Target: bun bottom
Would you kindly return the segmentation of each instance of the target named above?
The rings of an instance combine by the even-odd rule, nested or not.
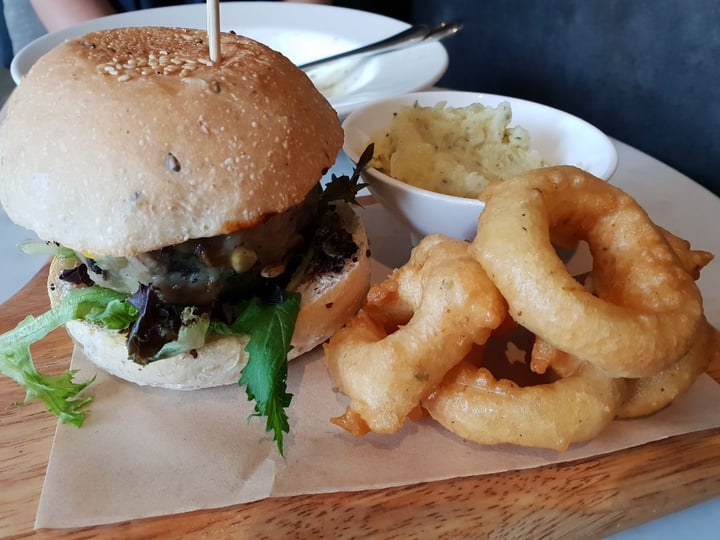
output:
[[[195,355],[185,353],[142,366],[128,358],[124,335],[87,322],[74,320],[66,323],[66,330],[75,342],[83,348],[85,354],[96,366],[113,375],[137,384],[181,390],[191,390],[237,383],[248,358],[245,348],[249,340],[246,336],[210,336],[203,347],[197,350]],[[302,296],[300,310],[291,343],[293,347],[288,355],[288,360],[294,359],[324,342],[360,309],[369,288],[371,266],[368,254],[368,243],[365,230],[359,218],[349,208],[341,210],[343,220],[359,248],[356,260],[347,262],[342,272],[322,275],[303,284],[299,290]],[[56,257],[51,263],[48,284],[48,292],[53,306],[75,285],[56,278],[65,267],[63,261]]]

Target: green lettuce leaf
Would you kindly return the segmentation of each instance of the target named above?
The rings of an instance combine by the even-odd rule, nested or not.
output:
[[[63,258],[75,258],[76,254],[73,250],[64,247],[57,243],[33,239],[27,239],[18,243],[18,247],[24,254],[35,255],[39,254],[53,256],[59,256]]]
[[[103,322],[103,317],[107,312],[108,305],[116,301],[121,302],[128,296],[99,286],[74,290],[65,297],[62,302],[38,317],[29,316],[22,321],[12,330],[0,336],[0,373],[13,379],[26,390],[25,402],[38,398],[44,402],[48,410],[65,422],[79,427],[84,422],[86,406],[92,401],[92,396],[79,394],[92,382],[92,379],[77,383],[73,381],[76,370],[69,370],[58,376],[43,375],[35,369],[30,352],[30,346],[44,337],[50,332],[71,320],[84,319]]]
[[[123,330],[127,328],[137,319],[138,311],[124,299],[111,299],[101,312],[101,306],[97,304],[97,309],[88,312],[83,318],[87,321],[92,323],[99,324],[110,330]],[[119,293],[118,296],[126,296]]]
[[[211,323],[211,329],[220,334],[240,334],[249,336],[249,342],[245,349],[249,355],[248,362],[241,372],[239,385],[245,385],[248,399],[255,402],[254,415],[266,417],[266,432],[273,432],[273,439],[277,444],[279,452],[283,456],[283,434],[290,432],[286,409],[290,404],[292,397],[287,391],[287,377],[288,373],[287,354],[291,348],[290,344],[300,306],[300,293],[286,294],[282,304],[267,304],[256,298],[247,302],[234,322],[230,325]]]

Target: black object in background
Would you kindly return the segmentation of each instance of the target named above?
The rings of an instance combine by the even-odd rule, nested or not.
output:
[[[449,69],[438,85],[459,89],[507,95],[536,101],[570,112],[596,125],[607,134],[643,151],[675,168],[720,195],[720,3],[716,0],[546,0],[541,2],[530,0],[415,0],[408,20],[430,24],[457,19],[465,20],[464,30],[444,43],[450,55]]]

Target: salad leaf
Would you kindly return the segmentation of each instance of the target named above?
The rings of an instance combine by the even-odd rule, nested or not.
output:
[[[321,203],[326,205],[334,201],[342,201],[360,206],[356,198],[359,191],[368,185],[360,181],[360,175],[362,171],[368,164],[372,158],[374,150],[374,144],[370,144],[364,151],[355,167],[351,176],[344,175],[339,177],[333,174],[330,181],[326,184],[321,195]]]
[[[272,431],[280,453],[283,456],[283,433],[289,433],[288,417],[285,410],[290,404],[292,397],[287,391],[287,377],[288,373],[287,354],[291,348],[290,344],[300,306],[301,294],[292,293],[285,296],[281,304],[267,304],[256,298],[249,300],[231,325],[215,322],[211,323],[211,329],[220,334],[246,334],[250,339],[246,349],[249,355],[248,362],[241,372],[239,385],[245,385],[248,399],[255,402],[254,412],[253,416],[266,416],[266,432]]]
[[[129,356],[133,361],[142,364],[165,357],[159,355],[164,345],[177,340],[179,331],[182,323],[180,310],[177,306],[161,301],[158,291],[152,284],[148,285],[140,284],[137,290],[127,301],[139,311],[137,319],[130,329],[126,342]]]
[[[18,247],[23,253],[33,255],[38,254],[54,256],[58,256],[64,258],[72,258],[77,256],[74,251],[55,242],[45,241],[34,239],[27,239],[18,243]]]
[[[59,279],[70,283],[81,284],[88,286],[94,285],[96,283],[90,277],[88,273],[88,269],[86,264],[80,264],[73,268],[66,269],[61,272]]]
[[[138,316],[138,310],[124,299],[112,299],[106,304],[104,309],[100,312],[100,306],[95,310],[86,314],[83,320],[96,324],[101,324],[106,328],[110,330],[123,330],[128,328],[134,323]]]
[[[154,361],[163,359],[197,349],[204,345],[207,333],[210,323],[210,315],[206,313],[199,314],[196,307],[185,307],[181,314],[181,319],[182,325],[178,332],[178,336],[176,340],[165,343],[157,354],[149,360]]]
[[[51,331],[74,319],[82,319],[102,321],[108,305],[112,302],[124,300],[128,295],[98,287],[73,290],[57,305],[38,317],[28,316],[12,330],[0,336],[0,373],[11,378],[26,389],[26,402],[37,398],[44,402],[48,410],[65,422],[79,427],[84,422],[86,406],[92,401],[92,396],[79,395],[94,379],[77,383],[73,381],[76,370],[69,370],[58,376],[45,375],[38,372],[33,364],[30,352],[30,345],[46,336]]]

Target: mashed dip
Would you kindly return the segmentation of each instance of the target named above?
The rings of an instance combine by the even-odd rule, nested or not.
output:
[[[444,101],[432,107],[405,107],[396,113],[389,130],[374,135],[375,152],[371,165],[394,178],[415,186],[444,194],[474,198],[489,184],[547,164],[536,150],[532,149],[529,133],[521,127],[508,127],[512,117],[511,105],[504,101],[494,108],[476,104],[460,108],[447,107]]]

